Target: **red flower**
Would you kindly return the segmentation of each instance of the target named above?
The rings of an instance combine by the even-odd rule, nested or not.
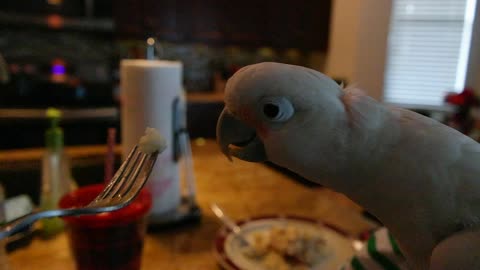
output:
[[[445,101],[452,104],[454,105],[463,106],[475,105],[479,103],[472,88],[465,88],[462,92],[458,94],[456,93],[452,93],[447,95]]]

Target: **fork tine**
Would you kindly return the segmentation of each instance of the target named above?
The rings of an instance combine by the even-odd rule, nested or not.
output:
[[[132,181],[133,183],[130,190],[122,196],[128,201],[133,199],[137,196],[140,191],[144,186],[155,164],[157,158],[157,154],[154,153],[153,155],[148,155],[148,156],[145,163],[143,167],[142,173],[139,177],[139,178],[134,181]]]
[[[139,150],[135,155],[130,161],[125,172],[120,176],[120,180],[107,192],[104,194],[102,200],[109,199],[113,198],[122,188],[128,181],[131,177],[131,174],[136,170],[139,158],[143,155],[142,154]]]
[[[128,192],[136,181],[137,177],[142,169],[143,165],[144,165],[148,155],[146,154],[140,153],[139,156],[141,156],[140,161],[136,162],[134,167],[132,167],[132,173],[127,176],[125,176],[125,179],[122,184],[117,190],[105,198],[108,199],[113,199],[117,198],[122,201],[123,196]]]
[[[113,177],[107,185],[107,187],[95,198],[94,202],[100,200],[104,199],[107,194],[109,194],[111,190],[115,187],[122,178],[126,169],[132,164],[133,164],[132,161],[133,157],[137,155],[138,151],[138,145],[136,145],[130,152],[127,157],[121,165],[120,167]]]
[[[128,188],[123,188],[122,193],[115,196],[111,196],[110,194],[101,200],[97,200],[88,205],[91,207],[103,207],[111,205],[115,205],[119,207],[129,204],[139,193],[145,184],[152,170],[158,155],[158,152],[151,154],[145,154],[140,162],[136,163],[135,169],[135,173],[130,175],[128,179],[124,177],[123,182],[128,183]]]

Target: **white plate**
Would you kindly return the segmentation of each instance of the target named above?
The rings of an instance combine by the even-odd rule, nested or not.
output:
[[[273,226],[284,225],[294,226],[302,230],[308,231],[311,233],[320,235],[326,240],[327,256],[318,264],[311,269],[318,270],[323,270],[338,269],[348,261],[353,256],[354,252],[353,243],[355,239],[332,226],[324,223],[306,218],[298,217],[261,217],[239,223],[243,236],[247,238],[253,233],[270,230]],[[214,251],[217,259],[223,268],[230,270],[261,270],[263,269],[259,261],[250,258],[244,255],[241,242],[226,228],[222,228],[217,235],[214,245]]]

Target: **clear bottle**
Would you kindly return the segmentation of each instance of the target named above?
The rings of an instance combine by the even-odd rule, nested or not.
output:
[[[71,190],[71,185],[72,181],[70,165],[68,158],[64,152],[64,137],[62,128],[59,127],[59,123],[61,115],[60,111],[53,109],[47,109],[47,116],[50,122],[50,126],[45,133],[45,137],[46,147],[42,162],[42,183],[40,203],[40,209],[45,210],[54,209],[58,208],[58,202],[63,195]],[[63,223],[60,218],[42,219],[42,231],[44,236],[48,237],[56,234],[63,230]]]

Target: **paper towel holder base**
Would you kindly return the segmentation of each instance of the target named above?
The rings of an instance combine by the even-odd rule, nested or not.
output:
[[[200,223],[202,216],[202,212],[197,203],[188,196],[182,197],[180,205],[175,209],[171,211],[165,213],[165,214],[149,218],[148,231],[150,232],[154,232],[171,228],[177,228],[178,226],[198,224]]]

